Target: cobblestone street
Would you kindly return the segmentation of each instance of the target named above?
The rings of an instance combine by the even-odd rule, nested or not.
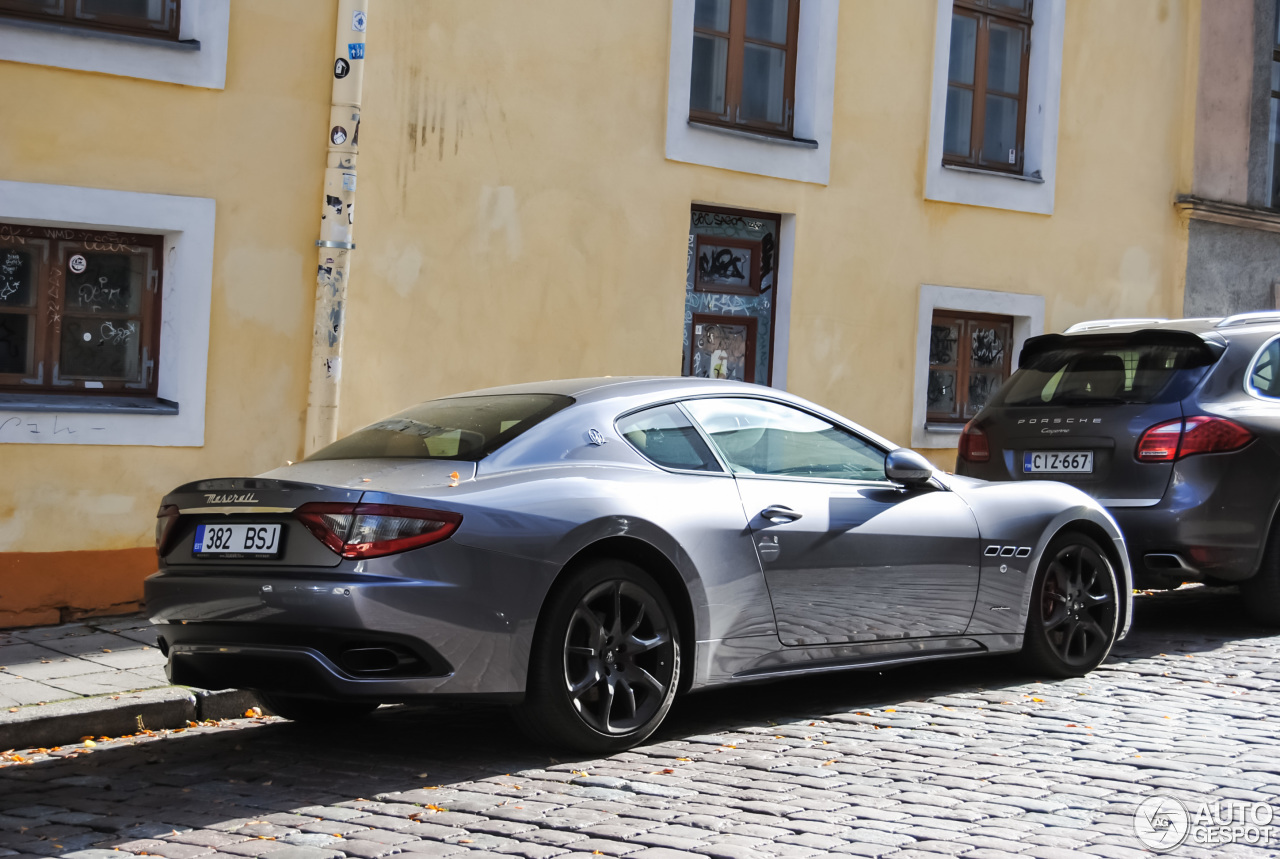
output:
[[[0,768],[0,855],[63,855],[99,859],[130,853],[180,859],[269,856],[273,859],[371,859],[399,852],[427,856],[625,856],[629,859],[834,855],[912,857],[955,855],[984,859],[1016,855],[1054,859],[1076,853],[1114,858],[1147,855],[1133,834],[1134,805],[1155,792],[1178,796],[1190,805],[1214,799],[1280,803],[1280,728],[1274,718],[1280,698],[1280,638],[1246,625],[1233,594],[1185,591],[1139,599],[1135,630],[1106,666],[1083,680],[1035,683],[1006,660],[970,660],[877,673],[846,673],[704,694],[683,700],[655,740],[632,752],[600,760],[552,759],[530,746],[501,711],[386,711],[357,729],[319,731],[267,717],[61,749]],[[1188,843],[1172,852],[1177,856],[1280,855],[1280,845],[1198,847]]]

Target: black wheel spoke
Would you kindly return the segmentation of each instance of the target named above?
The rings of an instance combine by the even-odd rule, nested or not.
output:
[[[628,635],[625,639],[628,654],[633,656],[650,651],[669,642],[671,636],[667,633],[657,633],[648,638],[641,638],[635,635]]]
[[[1052,631],[1057,629],[1067,621],[1071,619],[1071,615],[1068,611],[1063,610],[1054,617],[1045,620],[1044,626],[1046,631]]]

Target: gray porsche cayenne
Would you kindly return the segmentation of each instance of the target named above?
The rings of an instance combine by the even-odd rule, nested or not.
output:
[[[1019,368],[963,431],[957,465],[958,473],[991,480],[1029,482],[1066,481],[1098,499],[1122,526],[1139,587],[1170,587],[1186,581],[1241,584],[1250,613],[1264,622],[1280,623],[1280,529],[1276,516],[1280,498],[1280,312],[1207,319],[1098,321],[1028,340],[1019,358]]]
[[[1063,483],[992,484],[937,472],[927,461],[812,403],[773,389],[719,379],[609,378],[550,382],[479,391],[426,402],[353,433],[300,462],[257,477],[211,479],[178,487],[164,499],[156,522],[160,570],[146,582],[146,599],[173,682],[202,687],[256,689],[276,713],[297,720],[331,719],[364,713],[383,703],[480,699],[509,703],[531,733],[555,745],[605,752],[634,745],[658,727],[677,693],[782,676],[1019,650],[1045,676],[1080,676],[1100,663],[1129,626],[1131,578],[1120,530],[1099,502]]]

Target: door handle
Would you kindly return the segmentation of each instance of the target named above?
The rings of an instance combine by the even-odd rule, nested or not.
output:
[[[802,514],[783,505],[770,505],[762,510],[760,515],[767,520],[775,524],[784,524],[798,520],[802,518]]]

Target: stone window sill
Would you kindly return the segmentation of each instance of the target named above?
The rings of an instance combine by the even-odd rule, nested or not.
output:
[[[1043,185],[1045,181],[1038,171],[1028,175],[1017,174],[1000,171],[943,163],[942,168],[947,170],[1015,180]]]
[[[0,411],[25,412],[50,412],[73,413],[179,415],[179,403],[157,397],[106,396],[88,396],[68,394],[0,394]]]
[[[819,149],[819,141],[801,138],[787,138],[758,133],[743,129],[735,129],[701,122],[691,119],[687,121],[689,126],[698,129],[736,137],[750,139],[778,145],[810,149]]]

